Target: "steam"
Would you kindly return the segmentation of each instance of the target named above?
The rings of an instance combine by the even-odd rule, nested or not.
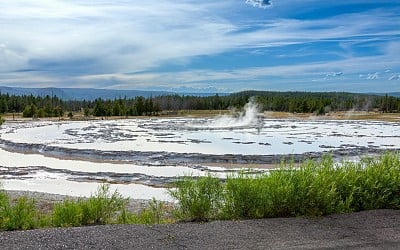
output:
[[[259,112],[259,107],[253,98],[244,106],[244,111],[238,112],[233,115],[225,115],[219,116],[213,120],[201,125],[202,126],[195,125],[195,127],[200,128],[215,129],[228,128],[249,127],[257,125],[259,122],[258,114]]]

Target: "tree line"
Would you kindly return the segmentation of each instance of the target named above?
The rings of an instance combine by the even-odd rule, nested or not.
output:
[[[363,111],[400,112],[400,98],[386,95],[382,96],[374,95],[339,92],[283,92],[261,91],[244,91],[227,95],[198,96],[174,95],[165,95],[145,98],[141,96],[133,98],[119,98],[111,100],[109,99],[105,100],[100,98],[93,100],[63,100],[56,96],[42,96],[24,95],[20,96],[5,94],[0,94],[0,114],[9,113],[22,113],[23,117],[62,117],[67,113],[68,117],[72,117],[74,113],[81,112],[86,116],[106,117],[109,116],[149,116],[158,115],[163,111],[194,110],[223,110],[231,108],[242,108],[252,97],[260,107],[261,111],[277,111],[297,113],[313,113],[321,115],[333,111],[346,111],[350,110]]]

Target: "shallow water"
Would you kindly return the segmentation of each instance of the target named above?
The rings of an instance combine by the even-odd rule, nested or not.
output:
[[[336,149],[354,146],[359,147],[400,148],[400,127],[398,123],[373,122],[369,121],[331,121],[263,120],[255,126],[217,128],[204,126],[210,121],[203,119],[144,119],[109,121],[75,122],[61,123],[37,122],[36,126],[16,125],[7,125],[1,137],[6,141],[29,143],[38,143],[43,145],[77,149],[91,149],[107,151],[138,151],[191,153],[223,155],[228,154],[261,155],[270,154],[302,154],[308,152],[321,152],[327,149]]]
[[[268,156],[278,157],[294,154],[320,153],[330,151],[341,150],[341,155],[346,152],[367,153],[382,149],[400,149],[400,123],[365,121],[336,121],[318,120],[314,121],[292,120],[274,120],[257,117],[253,112],[251,116],[244,114],[237,117],[219,117],[212,119],[189,118],[116,120],[73,122],[56,122],[40,121],[24,123],[5,123],[0,131],[1,146],[0,153],[0,172],[6,189],[40,191],[78,196],[87,195],[94,192],[98,183],[107,182],[127,196],[141,199],[154,197],[166,200],[169,199],[164,187],[168,183],[174,182],[177,176],[187,175],[200,176],[212,172],[223,178],[229,170],[221,167],[207,167],[207,162],[223,162],[252,163],[258,161],[268,163],[273,161]]]

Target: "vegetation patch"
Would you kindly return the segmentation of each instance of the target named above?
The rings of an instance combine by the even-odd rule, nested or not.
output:
[[[343,213],[374,209],[400,209],[400,160],[398,154],[386,154],[377,159],[370,159],[366,158],[357,163],[349,161],[334,163],[330,156],[326,156],[320,161],[306,161],[299,166],[283,163],[280,169],[268,173],[254,174],[239,173],[230,176],[222,183],[217,177],[209,176],[200,179],[184,178],[176,183],[176,189],[170,191],[171,196],[178,201],[175,214],[180,220],[199,220],[203,221],[219,219],[240,219],[303,216],[319,216],[337,213]]]
[[[245,219],[302,216],[319,216],[337,213],[344,213],[375,209],[400,209],[400,154],[388,153],[377,158],[365,158],[358,162],[344,161],[340,163],[335,163],[330,156],[325,156],[319,161],[311,160],[298,164],[283,162],[279,169],[257,174],[246,172],[231,175],[223,180],[211,175],[199,178],[194,178],[190,176],[183,177],[169,190],[170,194],[177,202],[172,212],[163,202],[153,199],[147,208],[138,213],[127,211],[127,199],[123,198],[117,191],[111,192],[109,185],[100,185],[97,192],[88,199],[68,200],[55,204],[51,211],[46,213],[37,210],[34,200],[22,197],[12,202],[6,193],[0,189],[0,230],[21,230],[48,227],[63,227],[120,223],[127,224],[142,224],[169,223],[177,221],[205,221],[221,219]]]
[[[9,196],[2,190],[0,190],[0,230],[22,230],[38,228],[80,226],[124,223],[147,224],[162,223],[167,222],[168,218],[167,213],[168,209],[163,202],[153,200],[147,208],[138,213],[134,213],[127,210],[127,199],[122,197],[117,191],[111,192],[109,185],[100,185],[96,193],[87,199],[68,200],[55,204],[53,209],[49,212],[43,213],[37,210],[35,201],[26,197],[21,197],[16,201],[12,203]]]
[[[161,114],[172,115],[185,115],[193,112],[198,115],[219,113],[233,108],[241,108],[253,98],[261,111],[288,112],[292,114],[307,113],[312,113],[316,115],[322,115],[333,112],[354,111],[375,111],[381,113],[400,113],[400,98],[386,95],[382,96],[377,95],[333,92],[283,92],[261,91],[244,91],[227,95],[198,96],[182,95],[164,95],[149,97],[138,96],[134,98],[128,98],[84,100],[65,100],[56,96],[39,96],[27,95],[19,96],[0,93],[0,114],[12,114],[13,119],[21,113],[23,117],[30,118],[55,117],[63,118],[66,114],[71,120],[76,115],[86,119],[91,116],[102,117],[157,116]]]

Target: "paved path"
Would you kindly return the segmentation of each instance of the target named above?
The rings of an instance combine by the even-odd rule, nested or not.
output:
[[[285,218],[237,221],[217,221],[203,224],[187,223],[181,223],[166,225],[145,226],[141,225],[115,225],[22,231],[0,233],[0,249],[322,249],[400,249],[400,210],[376,210],[342,215],[335,215],[319,218]]]

